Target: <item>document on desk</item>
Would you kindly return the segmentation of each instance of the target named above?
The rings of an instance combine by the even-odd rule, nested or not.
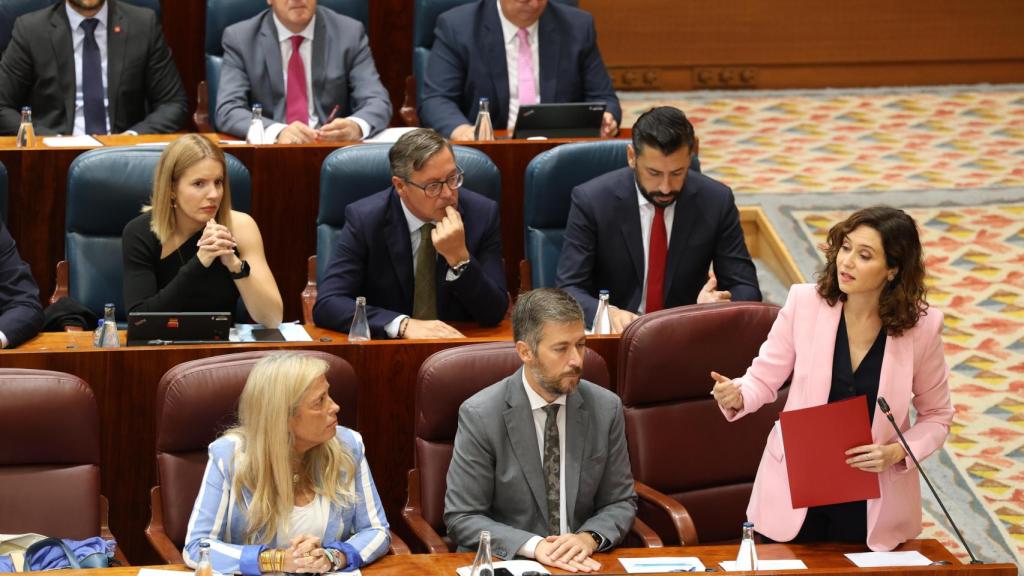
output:
[[[62,148],[79,147],[100,147],[104,146],[101,142],[90,136],[86,135],[80,136],[65,136],[43,137],[43,144],[48,147]]]
[[[846,463],[845,451],[853,447],[872,443],[871,433],[865,396],[857,397],[810,408],[781,412],[780,420],[793,508],[799,508],[879,498],[880,492],[877,474],[856,469]]]
[[[879,567],[912,566],[926,566],[932,564],[931,560],[926,557],[918,551],[899,551],[895,552],[882,552],[848,553],[844,555],[849,559],[857,566],[862,568]]]
[[[183,571],[175,570],[156,569],[146,568],[140,568],[138,572],[137,576],[180,576],[184,574],[193,574],[192,570]]]
[[[267,329],[259,324],[237,324],[230,329],[229,342],[311,342],[312,339],[302,325],[294,322],[280,324],[277,329]]]
[[[620,558],[619,561],[627,573],[664,573],[687,572],[704,572],[705,567],[697,557],[646,557],[644,558]]]
[[[800,559],[767,560],[759,559],[757,563],[757,571],[772,570],[783,570],[806,569],[808,568]],[[736,565],[736,561],[723,561],[719,563],[725,571],[742,571]]]
[[[512,560],[510,561],[503,561],[493,562],[493,569],[505,568],[515,576],[520,576],[525,572],[534,571],[543,574],[551,574],[542,564],[532,560]],[[464,566],[456,569],[458,576],[471,576],[472,566]]]

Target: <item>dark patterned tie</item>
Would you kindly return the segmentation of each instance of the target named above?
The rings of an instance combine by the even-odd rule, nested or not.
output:
[[[84,107],[85,133],[102,135],[107,134],[105,105],[104,101],[101,57],[99,48],[95,38],[95,30],[99,23],[99,19],[87,18],[80,24],[85,34],[82,56],[82,88]]]
[[[551,404],[543,408],[546,413],[544,435],[544,449],[543,463],[548,513],[548,525],[549,535],[560,535],[560,455],[559,432],[557,426],[557,414],[560,404]]]
[[[419,320],[437,320],[436,283],[436,251],[432,242],[431,233],[435,226],[433,223],[426,223],[420,229],[420,241],[416,257],[416,266],[414,292],[414,304],[412,318]]]

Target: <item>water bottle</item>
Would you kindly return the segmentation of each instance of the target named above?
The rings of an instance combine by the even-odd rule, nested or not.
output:
[[[262,107],[259,103],[252,106],[252,118],[247,132],[246,143],[254,145],[260,145],[264,144],[264,127],[262,117]]]
[[[494,572],[491,553],[490,535],[489,531],[484,530],[480,532],[479,544],[477,553],[471,568],[470,576],[493,576]]]
[[[750,522],[744,522],[742,530],[742,539],[736,561],[736,569],[743,571],[754,571],[758,569],[758,559],[754,539],[754,525]]]
[[[474,129],[474,139],[480,141],[490,141],[494,140],[494,133],[489,110],[489,99],[483,96],[479,101],[479,110]]]
[[[35,147],[35,137],[34,128],[32,122],[32,113],[30,107],[26,106],[21,109],[21,119],[16,140],[16,147],[20,148],[31,147]]]
[[[362,296],[356,297],[356,307],[351,326],[348,335],[348,340],[352,342],[370,341],[371,337],[366,312],[366,299]]]
[[[93,347],[101,347],[102,341],[102,336],[104,321],[103,317],[98,320],[97,328],[94,330],[93,339]]]
[[[200,543],[199,552],[199,558],[197,562],[194,574],[197,576],[212,576],[212,566],[210,562],[210,545],[208,541],[204,541]]]
[[[599,290],[599,301],[597,310],[595,314],[592,326],[592,334],[597,335],[604,335],[612,333],[609,311],[609,290]]]
[[[120,347],[115,316],[115,307],[113,303],[107,303],[104,307],[104,316],[100,340],[100,346],[106,348]]]

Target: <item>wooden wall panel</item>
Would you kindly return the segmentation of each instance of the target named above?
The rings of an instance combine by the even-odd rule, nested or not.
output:
[[[768,3],[757,0],[667,2],[663,0],[581,0],[581,6],[594,14],[602,54],[618,88],[651,90],[732,87],[764,88],[936,84],[963,82],[1018,82],[1024,80],[1024,11],[1015,0],[993,0],[979,3],[966,0],[906,0],[899,2],[873,0],[839,3],[823,3],[810,0],[779,0]]]

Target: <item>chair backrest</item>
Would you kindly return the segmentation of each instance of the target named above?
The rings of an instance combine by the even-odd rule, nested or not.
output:
[[[412,72],[416,79],[416,86],[417,94],[422,94],[426,65],[434,39],[434,33],[436,21],[441,14],[455,7],[472,2],[477,0],[416,0],[414,7],[413,37],[413,53]],[[578,6],[578,0],[553,0],[553,1],[572,6]]]
[[[573,188],[598,176],[627,165],[627,140],[606,140],[559,145],[538,155],[527,166],[525,177],[524,198],[524,219],[525,257],[531,264],[531,280],[533,288],[555,286],[557,268],[564,237],[564,232],[571,204],[571,193]]]
[[[323,271],[331,260],[337,237],[345,224],[345,209],[351,203],[391,187],[391,173],[388,155],[392,144],[366,144],[341,148],[334,151],[323,161],[320,180],[320,195],[317,222],[317,279],[322,278]],[[493,161],[484,153],[476,149],[457,145],[453,147],[457,165],[463,169],[465,176],[463,187],[483,195],[499,203],[501,196],[501,176]]]
[[[0,533],[38,533],[56,537],[79,539],[101,535],[99,417],[94,395],[88,384],[76,376],[60,372],[20,369],[0,369],[0,468]]]
[[[224,30],[231,25],[254,16],[268,8],[268,3],[256,0],[206,0],[206,28],[204,46],[209,109],[209,122],[216,130],[215,115],[220,74],[223,58],[222,38]],[[369,19],[369,0],[319,0],[318,5],[328,8],[343,15],[359,20],[368,31]]]
[[[167,535],[180,550],[184,546],[188,523],[208,458],[207,446],[227,429],[236,423],[238,400],[253,365],[274,351],[260,351],[210,357],[179,364],[164,374],[157,388],[156,421],[156,453],[164,529]],[[356,428],[358,380],[350,363],[338,357],[324,352],[304,351],[303,353],[323,359],[329,366],[327,374],[332,399],[340,405],[339,422],[347,427]]]
[[[7,169],[1,161],[0,164],[0,220],[6,223],[8,210],[8,176]]]
[[[139,214],[142,207],[149,202],[154,174],[163,148],[144,147],[117,147],[94,149],[79,156],[71,163],[68,173],[65,225],[65,256],[69,266],[69,295],[102,317],[104,303],[115,303],[119,321],[126,318],[123,299],[123,270],[121,238],[124,226]],[[251,179],[248,169],[234,156],[225,153],[233,208],[245,212],[251,211]]]
[[[453,444],[458,425],[458,409],[464,401],[480,390],[505,378],[520,368],[522,364],[512,342],[494,342],[456,347],[440,351],[427,358],[421,366],[417,377],[415,418],[415,466],[419,470],[421,514],[440,536],[446,534],[443,513],[447,473],[453,453]],[[606,388],[610,387],[607,365],[602,357],[587,347],[584,359],[583,378]]]
[[[1,0],[0,5],[0,54],[4,50],[11,39],[14,23],[17,18],[23,14],[43,9],[61,0]],[[160,0],[120,0],[128,3],[154,10],[159,18],[161,13],[160,6]]]
[[[727,423],[709,392],[713,385],[709,374],[712,370],[731,377],[742,376],[765,340],[779,310],[778,306],[757,302],[732,302],[715,304],[683,306],[642,316],[625,330],[620,341],[617,386],[624,405],[625,427],[634,478],[676,499],[688,509],[703,543],[738,539],[764,443],[788,395],[788,387],[781,392],[777,401],[733,423]],[[677,541],[673,532],[655,522],[653,526],[667,543]],[[644,520],[652,519],[640,506]]]

